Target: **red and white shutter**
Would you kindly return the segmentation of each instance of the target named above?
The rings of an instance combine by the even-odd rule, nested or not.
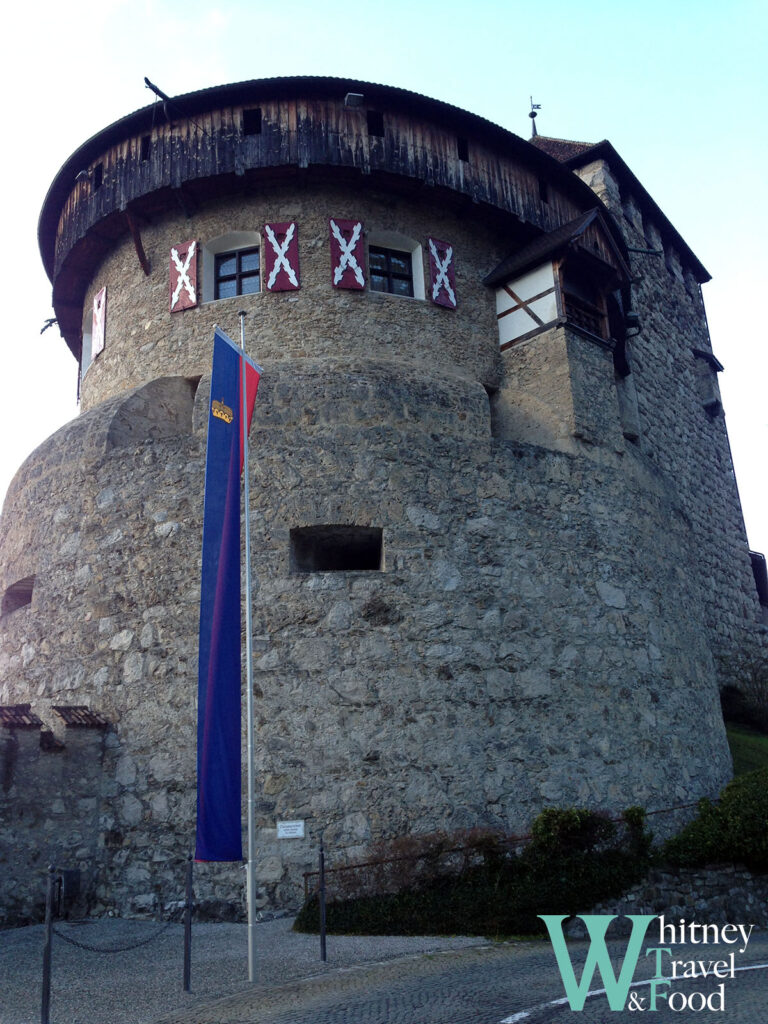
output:
[[[453,246],[446,242],[435,239],[429,237],[428,241],[429,249],[431,296],[432,302],[450,309],[455,309],[457,305],[455,285],[454,258]]]
[[[107,290],[105,285],[95,296],[93,302],[92,332],[91,341],[91,356],[92,360],[103,351],[105,344],[106,308]]]
[[[333,287],[348,289],[362,290],[365,286],[363,225],[361,221],[330,218],[329,223],[332,281]]]
[[[298,250],[298,231],[296,222],[266,223],[263,230],[264,282],[267,291],[275,291],[296,290],[300,288]]]
[[[198,246],[196,240],[190,240],[170,248],[169,286],[169,307],[171,313],[197,306],[197,266]]]

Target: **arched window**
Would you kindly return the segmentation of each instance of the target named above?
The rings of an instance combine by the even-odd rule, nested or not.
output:
[[[384,230],[368,230],[368,265],[370,290],[420,299],[425,298],[422,246],[415,240],[399,232]]]
[[[31,604],[35,580],[35,576],[29,576],[14,583],[5,590],[0,607],[0,615],[5,616],[21,608]]]
[[[253,294],[261,290],[261,267],[260,234],[254,231],[232,231],[203,243],[202,302],[242,295]]]

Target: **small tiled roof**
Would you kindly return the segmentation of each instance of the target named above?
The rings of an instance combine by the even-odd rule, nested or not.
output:
[[[23,729],[39,729],[43,724],[41,719],[31,711],[31,704],[18,704],[20,705],[0,706],[0,724],[6,728]]]
[[[87,706],[79,705],[71,705],[69,706],[54,706],[53,709],[64,721],[67,727],[86,728],[107,728],[109,725],[109,721],[97,713],[91,711]]]
[[[536,135],[529,140],[531,144],[559,161],[563,162],[568,160],[592,149],[594,144],[576,141],[559,139]]]

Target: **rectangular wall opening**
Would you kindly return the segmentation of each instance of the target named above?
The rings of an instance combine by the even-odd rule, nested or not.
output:
[[[262,130],[262,111],[260,107],[243,109],[242,115],[243,133],[246,136],[261,134]]]
[[[380,137],[384,137],[384,118],[382,112],[373,110],[367,110],[367,120],[368,134],[371,136]]]
[[[382,567],[382,528],[334,524],[295,528],[290,530],[290,570],[299,573],[342,571],[380,571]]]

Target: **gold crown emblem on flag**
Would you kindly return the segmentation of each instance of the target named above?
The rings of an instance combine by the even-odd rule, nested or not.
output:
[[[221,401],[217,400],[213,400],[212,405],[212,412],[213,416],[222,420],[229,424],[233,422],[234,415],[232,409]]]

